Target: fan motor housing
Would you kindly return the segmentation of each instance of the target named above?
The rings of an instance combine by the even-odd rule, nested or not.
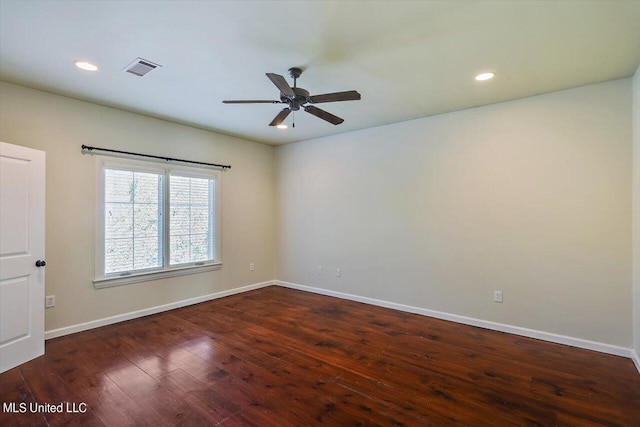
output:
[[[302,88],[294,87],[292,89],[295,94],[295,98],[291,98],[281,94],[280,98],[282,102],[288,103],[291,110],[295,111],[299,110],[300,105],[308,102],[308,98],[310,95],[308,91]]]

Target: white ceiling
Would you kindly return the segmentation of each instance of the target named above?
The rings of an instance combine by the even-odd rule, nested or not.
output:
[[[640,0],[627,1],[207,1],[0,1],[0,79],[20,84],[270,144],[281,144],[448,112],[632,75],[640,61]],[[356,89],[363,100],[319,105],[346,120],[336,127],[304,112],[295,113],[296,129],[278,130],[267,125],[283,106],[270,104],[222,105],[222,99],[278,99],[278,91],[265,75],[266,71],[284,75],[292,65],[306,69],[297,84],[315,94]],[[141,79],[121,71],[138,56],[163,65]],[[81,58],[100,66],[95,74],[79,70],[72,63]],[[495,80],[478,83],[472,77],[485,70],[496,71]]]

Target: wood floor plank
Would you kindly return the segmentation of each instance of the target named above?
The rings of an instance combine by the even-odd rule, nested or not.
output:
[[[33,426],[47,426],[46,418],[42,414],[34,413],[29,411],[29,405],[37,402],[22,375],[19,368],[14,368],[0,375],[0,386],[1,404],[13,404],[12,408],[5,411],[3,407],[0,416],[0,425]]]
[[[359,303],[273,286],[47,341],[45,355],[0,375],[0,402],[32,402],[37,403],[86,402],[86,413],[0,413],[0,425],[210,426],[388,426],[392,425],[415,426],[635,426],[640,425],[640,375],[628,359]]]
[[[75,390],[68,386],[63,377],[59,375],[54,366],[52,361],[45,355],[23,365],[19,368],[29,387],[32,391],[36,404],[47,405],[47,404],[56,406],[61,404],[65,407],[67,403],[75,403],[79,404],[84,402],[83,398],[77,394]],[[46,411],[41,412],[47,420],[47,424],[51,426],[66,425],[91,426],[105,426],[95,414],[89,406],[85,412],[79,413],[73,413],[66,411],[46,412]]]

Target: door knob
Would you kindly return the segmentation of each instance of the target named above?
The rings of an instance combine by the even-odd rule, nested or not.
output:
[[[42,267],[46,266],[46,264],[45,260],[37,260],[35,264],[36,267]]]

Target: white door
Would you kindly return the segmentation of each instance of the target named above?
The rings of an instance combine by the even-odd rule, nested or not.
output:
[[[0,142],[0,372],[6,371],[27,361],[44,354],[44,270],[43,265],[45,244],[45,152]]]

